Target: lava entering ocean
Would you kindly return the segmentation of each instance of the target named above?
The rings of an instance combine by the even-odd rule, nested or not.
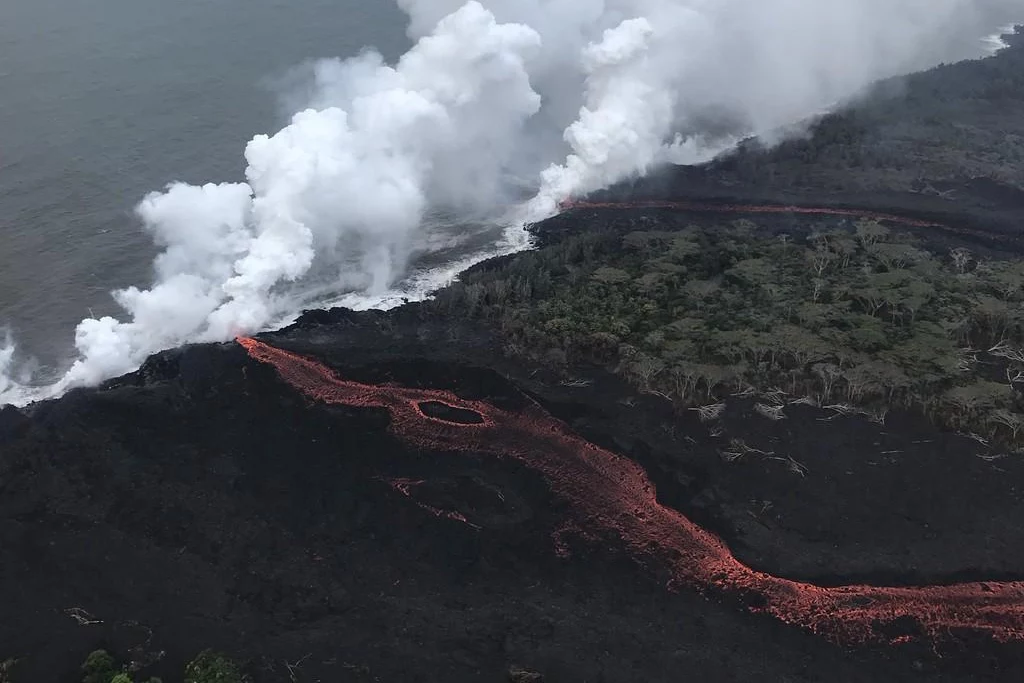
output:
[[[519,412],[507,412],[482,401],[464,400],[450,392],[363,384],[338,378],[326,365],[250,338],[237,339],[253,359],[273,366],[285,382],[313,399],[329,404],[388,409],[394,434],[419,448],[514,459],[543,474],[555,493],[569,504],[576,525],[588,532],[607,533],[619,538],[636,560],[659,561],[672,573],[671,587],[686,587],[740,599],[753,612],[765,613],[838,642],[905,642],[923,634],[936,640],[962,633],[984,634],[997,641],[1024,641],[1024,582],[980,582],[943,586],[903,587],[848,586],[826,587],[785,579],[751,569],[738,561],[720,539],[657,501],[653,485],[641,467],[632,461],[587,442],[535,404]],[[420,408],[429,401],[481,416],[480,422],[456,422],[432,417]],[[406,495],[416,482],[394,481],[393,487]]]

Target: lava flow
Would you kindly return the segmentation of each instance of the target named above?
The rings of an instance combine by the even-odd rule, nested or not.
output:
[[[923,634],[936,640],[960,633],[980,633],[999,641],[1024,641],[1024,582],[981,582],[944,586],[906,587],[843,586],[825,587],[784,579],[749,568],[737,560],[719,538],[693,523],[679,512],[658,503],[652,483],[639,464],[587,442],[536,405],[513,414],[481,401],[462,400],[451,392],[370,385],[340,379],[325,365],[247,337],[237,340],[255,360],[272,365],[284,381],[313,399],[330,404],[388,409],[393,434],[420,448],[515,459],[544,475],[553,491],[568,503],[579,528],[618,537],[636,560],[660,562],[671,572],[673,586],[686,586],[738,599],[752,611],[765,613],[838,642],[860,643],[870,641],[902,642]],[[437,402],[482,416],[480,423],[461,423],[432,418],[419,409],[423,402]]]
[[[900,224],[915,227],[943,227],[938,223],[885,213],[853,209],[775,205],[720,204],[682,201],[657,201],[599,202],[566,200],[559,205],[559,210],[564,211],[579,209],[666,209],[704,213],[792,214],[833,216],[863,218]]]
[[[429,512],[437,517],[442,517],[453,520],[472,527],[479,530],[481,527],[468,521],[465,516],[458,512],[445,510],[417,501],[413,499],[412,489],[427,483],[423,480],[414,480],[406,478],[399,478],[391,480],[385,480],[393,490],[412,500],[420,508]]]

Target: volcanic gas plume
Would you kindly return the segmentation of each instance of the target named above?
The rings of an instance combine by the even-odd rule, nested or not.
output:
[[[321,292],[358,292],[380,297],[403,284],[412,255],[430,248],[430,230],[456,232],[469,221],[508,227],[503,237],[466,255],[468,261],[528,246],[520,223],[550,216],[560,203],[664,164],[706,161],[748,135],[765,138],[851,100],[875,80],[947,61],[990,54],[995,29],[1024,16],[1017,0],[472,0],[397,0],[410,16],[411,49],[392,66],[371,50],[345,61],[322,60],[306,68],[310,87],[291,123],[273,135],[256,135],[245,149],[246,181],[191,185],[177,182],[142,199],[136,213],[163,251],[154,264],[155,279],[149,288],[130,287],[113,293],[125,315],[84,319],[75,329],[76,360],[56,385],[38,389],[0,380],[0,402],[23,403],[133,370],[151,353],[187,342],[225,340],[287,321],[299,308],[321,305]],[[425,296],[426,287],[413,287],[410,296]]]
[[[329,404],[385,409],[390,413],[392,433],[414,446],[435,451],[454,451],[481,458],[492,457],[512,458],[543,475],[554,492],[569,504],[573,524],[588,532],[606,534],[619,539],[636,559],[656,562],[670,571],[673,585],[738,598],[753,611],[765,613],[838,642],[859,643],[871,641],[902,642],[922,635],[938,640],[968,631],[1000,641],[1024,641],[1024,582],[981,582],[942,586],[902,587],[847,586],[825,587],[784,579],[754,570],[737,561],[723,542],[675,510],[659,504],[649,478],[636,463],[585,441],[535,404],[520,412],[503,411],[485,402],[464,400],[449,392],[363,384],[341,379],[320,363],[249,338],[237,340],[254,360],[272,365],[286,383],[315,400]],[[441,404],[481,419],[457,421],[432,417],[420,407],[425,403]],[[391,485],[405,496],[421,482],[396,479]],[[427,507],[431,513],[465,522],[461,515]]]

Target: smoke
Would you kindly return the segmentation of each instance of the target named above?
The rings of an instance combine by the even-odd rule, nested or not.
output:
[[[984,38],[985,51],[987,56],[992,56],[1001,51],[1010,47],[1010,44],[1003,37],[1014,34],[1017,27],[1015,24],[1007,24],[999,27],[996,32]]]
[[[652,0],[643,3],[643,17],[626,19],[582,50],[585,102],[564,136],[571,149],[565,161],[543,171],[541,189],[533,203],[534,214],[544,215],[568,194],[592,191],[629,176],[643,175],[655,163],[701,163],[731,147],[743,136],[771,136],[798,121],[842,104],[877,80],[925,68],[938,63],[987,54],[983,40],[1002,19],[1024,15],[1018,1],[978,3],[965,0],[866,0],[839,2],[728,0],[717,2]],[[733,130],[707,131],[706,121],[732,122]]]
[[[961,58],[981,56],[994,28],[1024,15],[1019,0],[474,0],[396,0],[409,16],[413,47],[392,67],[372,50],[347,60],[325,60],[312,65],[292,122],[274,135],[257,135],[245,148],[246,182],[195,186],[177,183],[144,198],[136,210],[143,225],[163,251],[154,264],[154,284],[148,289],[130,288],[113,293],[124,315],[83,320],[75,331],[76,360],[57,383],[34,390],[11,379],[13,345],[0,349],[0,400],[23,403],[130,371],[155,351],[193,341],[220,341],[282,323],[325,290],[349,292],[344,301],[395,302],[397,292],[408,291],[410,263],[440,231],[458,243],[460,220],[536,220],[554,212],[561,201],[643,173],[658,164],[706,161],[748,135],[763,135],[847,100],[878,79]],[[463,257],[464,261],[525,246],[512,224],[504,239]],[[413,282],[438,283],[419,272]]]

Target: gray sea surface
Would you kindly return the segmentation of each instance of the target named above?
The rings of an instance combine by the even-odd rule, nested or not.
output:
[[[291,114],[282,109],[277,85],[289,70],[312,58],[353,56],[365,46],[375,46],[390,60],[408,48],[404,16],[392,2],[339,0],[5,0],[0,3],[0,344],[4,326],[12,330],[21,350],[32,353],[44,367],[55,368],[72,356],[74,326],[85,316],[117,313],[109,291],[133,284],[148,286],[156,248],[133,214],[134,205],[146,194],[176,180],[198,183],[243,180],[243,147],[254,134],[277,131]]]

